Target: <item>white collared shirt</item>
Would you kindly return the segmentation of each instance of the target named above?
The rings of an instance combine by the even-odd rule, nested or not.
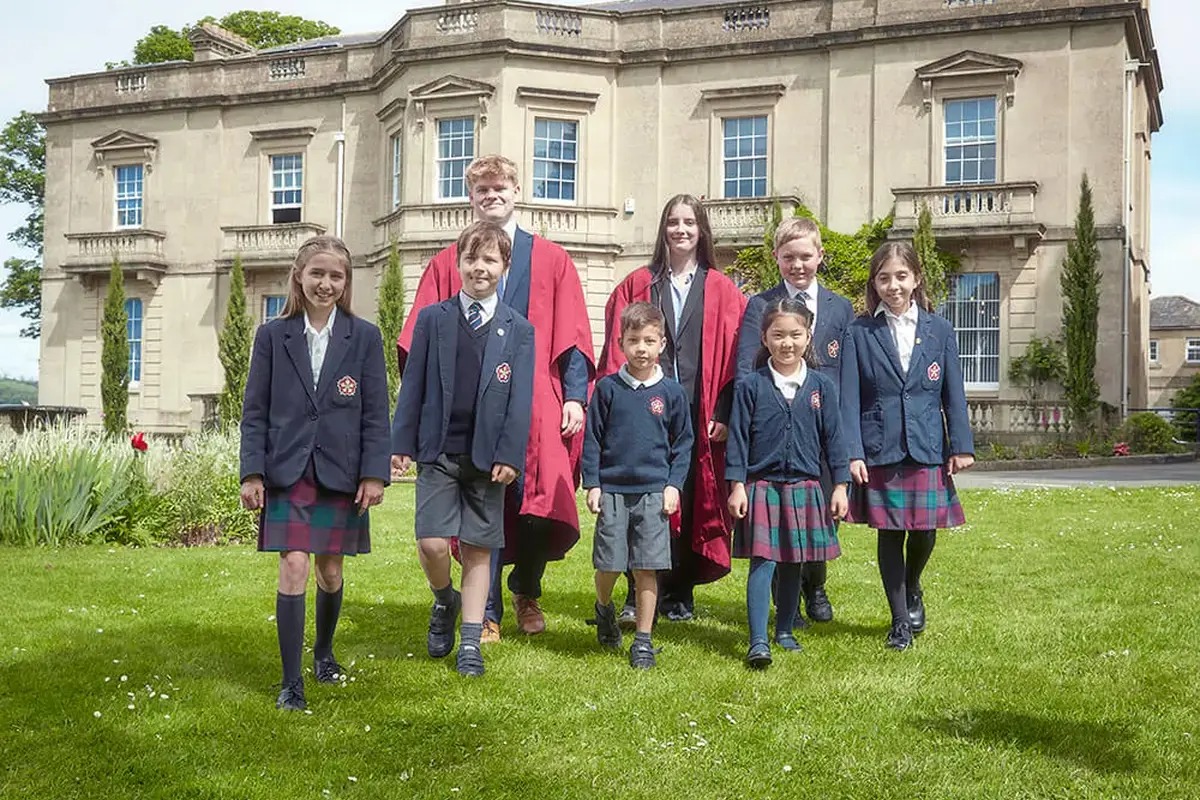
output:
[[[911,303],[908,309],[900,315],[895,314],[881,301],[875,313],[877,317],[881,314],[885,316],[899,355],[900,361],[903,371],[907,373],[915,343],[915,336],[919,315],[918,307],[915,302]]]
[[[817,315],[817,306],[818,284],[815,276],[807,290],[800,289],[789,282],[785,280],[784,283],[790,299],[794,299],[801,298],[806,305],[813,316],[814,323]]]
[[[498,296],[495,292],[489,297],[485,299],[477,299],[471,296],[464,291],[460,291],[459,295],[460,307],[465,317],[469,318],[469,309],[472,303],[478,302],[481,307],[481,324],[487,324],[494,316],[498,303]]]
[[[791,402],[807,378],[808,367],[802,360],[798,373],[792,376],[784,376],[775,369],[772,363],[768,360],[768,365],[774,384],[787,400]]]
[[[618,373],[621,379],[631,388],[636,390],[645,387],[653,386],[663,379],[664,375],[660,365],[656,364],[653,372],[650,378],[644,381],[637,379],[629,372],[627,364],[623,364],[620,368]]]
[[[331,310],[328,320],[320,332],[313,327],[306,310],[304,315],[305,335],[309,350],[314,390],[317,388],[324,360],[332,334],[337,312],[336,306]]]

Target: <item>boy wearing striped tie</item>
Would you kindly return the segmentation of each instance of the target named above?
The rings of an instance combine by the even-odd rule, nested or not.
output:
[[[478,221],[467,228],[456,243],[462,288],[456,295],[419,312],[392,427],[392,472],[403,473],[414,459],[418,464],[415,523],[419,559],[434,596],[426,644],[430,657],[443,658],[454,648],[456,620],[462,614],[461,639],[456,661],[457,671],[466,676],[483,676],[484,666],[479,647],[489,586],[492,552],[504,545],[505,489],[524,469],[530,427],[534,370],[534,330],[531,324],[497,297],[497,285],[511,258],[511,241],[500,224]],[[452,586],[450,544],[456,536],[463,568],[460,594]]]

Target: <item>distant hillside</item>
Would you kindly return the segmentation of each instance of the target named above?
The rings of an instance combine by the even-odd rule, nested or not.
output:
[[[0,377],[0,404],[18,404],[24,402],[31,404],[37,404],[37,382],[32,382]]]

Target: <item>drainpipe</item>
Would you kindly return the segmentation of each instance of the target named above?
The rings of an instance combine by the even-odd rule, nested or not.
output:
[[[335,133],[334,138],[337,145],[336,180],[335,217],[334,228],[334,235],[343,238],[344,195],[345,187],[345,133],[346,105],[343,99],[341,113],[341,125],[339,131]]]
[[[1127,415],[1129,384],[1129,341],[1130,301],[1132,262],[1130,224],[1131,219],[1130,204],[1132,181],[1132,123],[1134,80],[1140,64],[1135,60],[1127,60],[1124,67],[1125,79],[1125,104],[1123,126],[1123,171],[1122,216],[1123,242],[1121,310],[1121,361],[1120,416],[1123,421]]]

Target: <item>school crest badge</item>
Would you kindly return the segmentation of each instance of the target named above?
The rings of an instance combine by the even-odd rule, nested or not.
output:
[[[827,346],[827,353],[829,358],[833,359],[837,359],[840,349],[840,345],[839,341],[835,339],[830,341]]]
[[[814,409],[821,409],[821,394],[819,390],[816,390],[811,393],[810,398],[811,407]]]
[[[665,412],[665,403],[662,397],[654,396],[649,402],[649,410],[656,416],[662,416]]]
[[[927,377],[932,382],[936,382],[940,379],[941,369],[939,362],[932,362],[927,369]]]
[[[508,383],[511,378],[511,367],[508,362],[503,362],[496,367],[495,374],[497,380],[501,383]]]
[[[357,391],[357,382],[352,377],[347,375],[339,379],[336,384],[337,391],[342,396],[347,397],[351,397],[355,395]]]

